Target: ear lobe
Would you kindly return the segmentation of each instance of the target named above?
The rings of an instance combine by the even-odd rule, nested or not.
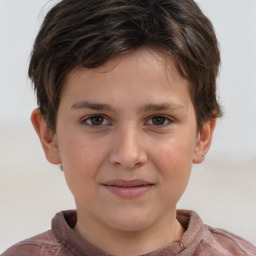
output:
[[[45,153],[47,160],[53,164],[60,164],[61,162],[58,146],[56,135],[53,135],[51,131],[46,122],[42,116],[39,110],[40,109],[36,109],[32,112],[31,117],[31,121],[36,132],[41,142],[41,144]]]
[[[194,154],[193,163],[198,164],[196,163],[201,163],[204,159],[204,158],[208,151],[211,145],[213,134],[215,127],[216,123],[216,119],[214,118],[204,124],[202,128],[198,134],[195,150]]]

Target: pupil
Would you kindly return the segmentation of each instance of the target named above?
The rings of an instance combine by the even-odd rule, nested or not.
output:
[[[151,120],[154,122],[152,123],[156,125],[160,125],[164,124],[165,118],[166,117],[157,116],[159,117],[155,117]]]
[[[91,118],[91,123],[94,125],[101,125],[103,121],[103,117],[99,116],[98,116]]]

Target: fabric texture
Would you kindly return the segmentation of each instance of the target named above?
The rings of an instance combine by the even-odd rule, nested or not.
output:
[[[256,256],[256,247],[247,241],[233,234],[224,230],[213,228],[204,224],[198,215],[194,211],[182,210],[177,210],[177,218],[186,231],[183,235],[180,241],[174,242],[165,247],[143,255],[144,256],[188,256],[192,255],[197,256]],[[29,239],[23,241],[11,247],[1,255],[4,256],[111,256],[111,254],[105,252],[89,243],[71,229],[75,226],[77,219],[76,211],[64,211],[56,214],[52,221],[52,229]]]

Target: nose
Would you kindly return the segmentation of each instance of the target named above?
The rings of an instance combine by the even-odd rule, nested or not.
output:
[[[145,149],[145,143],[143,143],[143,133],[134,127],[127,127],[118,131],[117,131],[113,139],[112,144],[110,156],[110,161],[114,166],[118,166],[124,169],[129,170],[142,166],[147,162],[147,155]]]

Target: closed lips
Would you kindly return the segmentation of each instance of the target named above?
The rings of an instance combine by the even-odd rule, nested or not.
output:
[[[115,180],[109,181],[103,184],[103,185],[108,186],[125,187],[129,188],[130,187],[135,187],[144,186],[153,185],[155,184],[146,181],[137,179],[133,180],[124,180],[119,179]]]
[[[129,180],[131,181],[123,180],[113,180],[103,184],[106,189],[115,195],[120,197],[124,199],[132,199],[141,196],[151,189],[154,185],[155,184],[146,181],[140,180]]]

